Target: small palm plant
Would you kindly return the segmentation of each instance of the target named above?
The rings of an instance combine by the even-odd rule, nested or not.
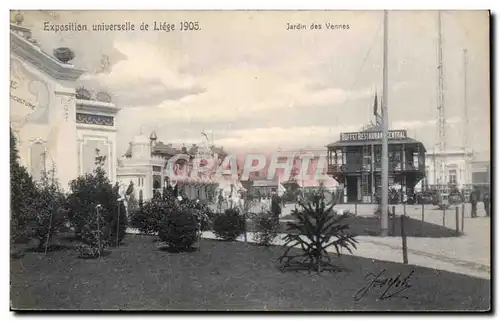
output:
[[[280,258],[283,270],[291,268],[299,269],[306,268],[310,272],[315,271],[319,273],[326,270],[333,272],[340,271],[339,267],[333,264],[327,250],[331,247],[335,247],[338,257],[341,253],[340,248],[346,248],[352,255],[352,248],[356,249],[356,243],[355,236],[349,233],[349,225],[341,222],[351,214],[337,214],[333,209],[335,202],[325,206],[324,199],[320,198],[315,198],[312,202],[306,203],[299,203],[300,208],[292,212],[295,218],[295,222],[288,223],[287,234],[284,239],[286,249],[284,253]],[[298,247],[302,253],[295,255],[288,254],[294,247]]]

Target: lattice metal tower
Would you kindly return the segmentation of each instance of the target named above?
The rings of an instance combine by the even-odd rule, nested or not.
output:
[[[470,184],[470,170],[471,172],[470,163],[471,159],[469,153],[473,151],[469,146],[468,136],[469,134],[469,124],[467,89],[467,76],[468,62],[467,49],[463,49],[463,82],[464,80],[463,87],[464,85],[463,92],[464,107],[463,136],[463,144],[465,164],[464,173],[465,178],[466,176],[465,182]]]
[[[440,184],[446,184],[446,118],[444,102],[444,93],[443,95],[444,88],[443,65],[443,50],[442,45],[443,41],[442,32],[442,18],[441,11],[438,11],[438,80],[437,93],[438,95],[437,100],[438,118],[437,122],[438,132],[438,164],[434,165],[438,167]]]

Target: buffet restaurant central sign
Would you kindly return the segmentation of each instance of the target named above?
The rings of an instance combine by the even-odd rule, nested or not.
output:
[[[341,141],[363,141],[378,140],[382,140],[382,131],[377,131],[375,132],[357,132],[345,133],[341,133]],[[388,139],[394,140],[395,139],[407,139],[407,134],[406,130],[391,130],[388,134]]]

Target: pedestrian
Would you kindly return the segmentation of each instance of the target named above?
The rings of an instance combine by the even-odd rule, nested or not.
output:
[[[490,196],[489,192],[486,192],[483,197],[483,201],[486,214],[487,217],[491,216],[490,215]]]
[[[275,190],[272,191],[271,204],[271,212],[272,212],[274,216],[276,221],[279,221],[279,218],[281,214],[281,199],[277,194]]]
[[[471,217],[473,218],[477,217],[477,194],[476,190],[473,189],[470,195],[471,211]]]

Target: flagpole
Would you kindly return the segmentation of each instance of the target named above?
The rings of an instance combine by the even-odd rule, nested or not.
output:
[[[389,189],[388,174],[389,169],[388,162],[388,112],[387,108],[388,98],[388,72],[387,68],[388,44],[388,11],[384,9],[384,25],[383,48],[383,81],[382,112],[382,125],[383,129],[382,140],[382,177],[381,210],[381,236],[388,236],[388,187]]]

